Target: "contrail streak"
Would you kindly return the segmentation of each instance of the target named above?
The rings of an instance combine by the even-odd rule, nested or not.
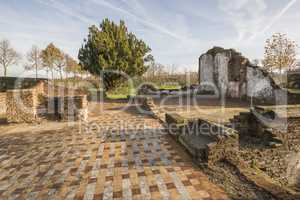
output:
[[[256,33],[249,39],[250,41],[256,38],[259,34],[263,34],[273,26],[287,11],[298,1],[296,0],[292,0],[277,14],[269,24],[267,24],[263,30],[257,33]]]

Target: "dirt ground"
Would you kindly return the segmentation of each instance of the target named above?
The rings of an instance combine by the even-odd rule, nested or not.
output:
[[[161,108],[167,113],[175,112],[186,118],[197,118],[201,117],[203,119],[214,122],[222,124],[228,124],[230,119],[237,115],[241,112],[245,112],[249,111],[250,106],[248,102],[241,100],[228,99],[223,102],[217,99],[211,99],[193,98],[195,99],[173,97],[172,98],[155,99],[155,104]]]
[[[283,145],[275,149],[270,147],[266,146],[265,141],[258,138],[244,136],[240,138],[240,154],[243,159],[250,164],[255,166],[259,168],[275,180],[281,184],[287,186],[289,185],[288,169],[290,162],[291,164],[292,159],[296,159],[295,156],[299,155],[300,151],[300,119],[289,119],[288,122],[288,126],[286,131],[278,133],[284,141]],[[299,187],[300,190],[300,184]]]

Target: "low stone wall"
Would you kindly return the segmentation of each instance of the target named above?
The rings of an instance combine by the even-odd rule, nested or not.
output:
[[[0,77],[0,92],[5,92],[6,90],[23,89],[31,89],[37,85],[38,84],[42,82],[47,81],[46,79],[42,79],[40,78],[36,80],[35,78],[29,78],[11,77]]]
[[[176,138],[176,140],[184,146],[194,158],[196,162],[203,163],[210,165],[220,160],[229,158],[237,155],[239,148],[239,137],[236,131],[230,128],[211,122],[206,121],[201,119],[197,119],[189,121],[187,121],[181,117],[177,114],[166,114],[166,121],[169,132]]]
[[[90,89],[88,92],[87,97],[88,101],[95,102],[99,102],[105,98],[106,96],[106,95],[105,91],[96,89]]]
[[[289,93],[291,92],[287,93],[288,97],[287,101],[288,100],[287,104],[288,102],[289,106],[291,104],[300,104],[300,94],[296,93]]]
[[[24,89],[22,90],[8,90],[6,93],[6,104],[7,108],[6,111],[7,121],[11,123],[24,123],[22,122],[30,123],[38,121],[37,111],[38,101],[38,100],[35,89]]]
[[[71,120],[87,120],[88,110],[87,112],[88,106],[87,96],[86,95],[82,95],[82,96],[67,97],[63,97],[64,99],[64,104],[63,119],[68,121]]]
[[[6,106],[1,106],[0,111],[6,112],[8,122],[21,123],[31,123],[39,121],[43,119],[60,119],[70,121],[82,119],[83,120],[87,120],[88,111],[87,102],[87,95],[74,95],[77,94],[75,90],[63,87],[58,87],[51,85],[45,81],[38,80],[37,83],[35,80],[34,84],[30,84],[28,81],[24,83],[27,86],[32,88],[28,89],[23,89],[9,90],[5,93],[0,93],[0,105],[3,104]]]
[[[270,109],[265,109],[262,107],[257,106],[253,108],[248,112],[243,112],[231,119],[231,127],[238,131],[241,136],[249,136],[263,140],[271,147],[279,147],[285,142],[284,137],[280,136],[279,132],[285,132],[287,127],[287,122],[291,119],[299,117],[291,116],[287,116],[284,119],[283,116],[279,116],[274,110]],[[287,111],[287,115],[289,115],[288,113]]]
[[[149,97],[143,97],[139,96],[141,97],[137,97],[134,99],[135,103],[140,104],[141,108],[140,106],[141,109],[144,113],[149,114],[158,119],[159,121],[164,123],[166,119],[165,118],[165,112],[161,110],[158,106],[155,105],[153,98]]]
[[[6,112],[6,93],[4,92],[0,92],[0,114],[5,114]]]
[[[47,103],[47,113],[55,118],[66,121],[87,120],[88,110],[88,104],[87,97],[86,95],[82,95],[80,96],[72,96],[54,97],[48,98]]]

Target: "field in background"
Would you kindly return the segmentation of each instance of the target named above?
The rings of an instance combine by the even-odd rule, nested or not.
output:
[[[300,88],[296,89],[289,89],[288,88],[289,92],[297,94],[300,94]]]

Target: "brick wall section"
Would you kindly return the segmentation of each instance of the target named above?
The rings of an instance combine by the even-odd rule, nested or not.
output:
[[[80,95],[78,96],[72,96],[54,97],[48,98],[46,108],[47,106],[47,113],[54,116],[56,119],[57,117],[62,120],[66,121],[87,120],[88,110],[88,105],[87,96],[85,95]],[[56,104],[57,108],[54,108]]]
[[[164,123],[166,119],[165,118],[165,114],[166,114],[160,107],[155,105],[153,98],[149,97],[145,97],[139,96],[134,99],[135,102],[141,105],[141,109],[145,114],[149,114],[153,116],[153,117],[158,119],[160,122]]]
[[[63,109],[63,113],[62,117],[63,119],[68,121],[73,120],[87,120],[87,112],[88,106],[87,97],[86,95],[82,95],[80,96],[68,97],[63,97],[64,104]]]
[[[0,77],[0,92],[5,92],[6,90],[23,89],[31,89],[41,82],[43,82],[47,80],[45,79],[41,79],[29,78],[11,77]]]
[[[209,165],[211,165],[220,160],[225,159],[230,159],[231,157],[235,157],[238,155],[239,147],[239,137],[237,133],[233,130],[227,129],[226,132],[230,133],[219,138],[214,142],[207,145],[205,151],[207,161]]]
[[[7,109],[6,113],[8,122],[17,123],[24,123],[22,122],[30,123],[35,122],[38,120],[37,111],[38,100],[35,89],[25,89],[23,90],[8,90],[6,93],[6,101]]]
[[[4,92],[0,92],[0,114],[5,114],[6,112],[6,93]]]

